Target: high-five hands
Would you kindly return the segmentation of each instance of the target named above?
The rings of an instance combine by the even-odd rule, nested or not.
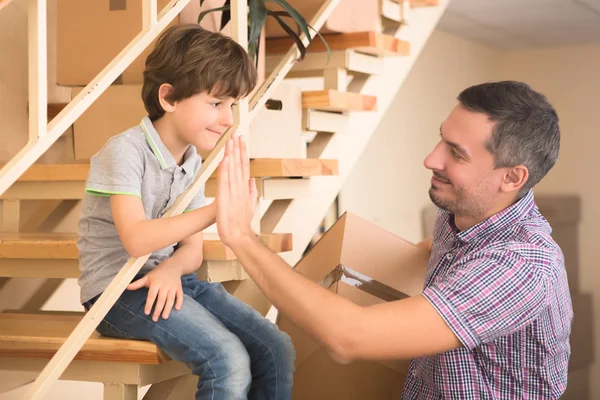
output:
[[[219,236],[224,243],[229,245],[254,235],[251,229],[251,222],[254,216],[258,199],[255,179],[250,177],[250,166],[246,144],[242,136],[228,139],[223,158],[218,169],[218,182],[217,195],[215,201],[217,205],[217,225]]]

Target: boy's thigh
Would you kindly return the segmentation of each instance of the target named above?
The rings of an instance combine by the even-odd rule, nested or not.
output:
[[[125,292],[114,305],[104,319],[104,326],[109,328],[108,332],[99,332],[108,336],[113,336],[152,341],[172,358],[183,361],[190,361],[181,359],[180,353],[193,349],[204,357],[218,357],[219,353],[228,352],[235,353],[243,350],[239,339],[234,335],[211,313],[189,296],[185,295],[181,310],[173,309],[168,319],[161,318],[156,322],[152,321],[152,313],[146,316],[144,312],[147,294],[147,290],[141,289],[136,291]]]
[[[224,326],[236,335],[249,351],[255,345],[271,347],[278,344],[291,345],[289,341],[289,337],[275,325],[251,307],[226,291],[221,284],[209,284],[199,280],[198,285],[201,289],[191,292],[197,302],[216,317]]]

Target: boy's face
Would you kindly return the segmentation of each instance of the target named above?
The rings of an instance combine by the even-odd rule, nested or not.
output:
[[[220,137],[233,123],[232,107],[235,103],[236,99],[229,97],[218,97],[211,95],[206,92],[202,92],[191,97],[178,102],[174,114],[176,126],[179,135],[182,140],[195,146],[198,151],[205,152],[211,151],[215,146]]]

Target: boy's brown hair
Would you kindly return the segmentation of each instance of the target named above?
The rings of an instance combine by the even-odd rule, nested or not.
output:
[[[150,120],[155,121],[166,113],[160,104],[158,96],[159,87],[166,83],[172,85],[173,89],[166,99],[171,103],[183,100],[204,91],[216,96],[229,96],[236,99],[247,96],[254,88],[257,82],[257,73],[253,62],[247,52],[234,40],[219,33],[211,32],[193,24],[179,24],[169,28],[161,34],[154,49],[147,58],[145,66],[142,94],[142,98]]]

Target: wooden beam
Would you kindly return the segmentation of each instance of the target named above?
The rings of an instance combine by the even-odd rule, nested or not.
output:
[[[29,143],[36,143],[40,137],[46,136],[47,131],[47,100],[48,96],[47,92],[48,88],[47,73],[47,4],[46,0],[28,0],[28,51],[29,73],[28,87],[29,93]]]
[[[36,200],[79,200],[83,199],[85,192],[85,180],[80,181],[51,181],[47,182],[39,181],[33,181],[15,182],[0,198],[1,199]]]
[[[391,35],[387,35],[382,33],[372,31],[368,32],[340,33],[323,35],[326,41],[331,50],[346,50],[350,49],[361,52],[381,56],[407,56],[410,52],[410,46],[409,42],[399,39]],[[290,38],[286,37],[280,38],[272,38],[267,41],[266,48],[267,54],[280,54],[286,51],[294,41]],[[314,40],[307,48],[307,52],[323,52],[327,50],[324,44],[319,40]]]
[[[311,91],[303,92],[302,97],[303,109],[314,109],[324,111],[336,111],[340,112],[361,111],[377,111],[377,97],[359,94],[360,93],[341,92],[334,90],[321,90],[317,91]]]

